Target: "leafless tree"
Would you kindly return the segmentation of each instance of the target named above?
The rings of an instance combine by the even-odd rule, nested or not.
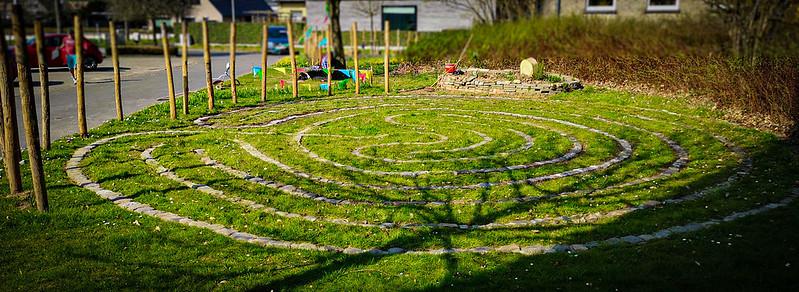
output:
[[[375,16],[380,15],[383,3],[383,1],[367,0],[358,0],[354,8],[357,13],[363,16],[369,17],[370,21],[370,28],[371,48],[372,52],[376,51],[376,35],[375,31],[374,20]]]
[[[528,18],[534,15],[536,10],[536,4],[541,0],[496,0],[496,20],[512,20]]]
[[[755,61],[759,55],[764,42],[771,36],[776,24],[785,20],[785,12],[789,10],[788,8],[797,4],[799,0],[704,0],[710,6],[712,12],[716,13],[727,26],[729,35],[732,41],[731,49],[733,54],[737,57],[751,62]]]
[[[441,2],[454,9],[469,11],[478,23],[492,23],[496,18],[496,2],[501,0],[438,0]]]

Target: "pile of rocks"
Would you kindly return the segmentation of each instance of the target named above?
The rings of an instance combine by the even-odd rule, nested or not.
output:
[[[438,86],[443,89],[450,90],[484,93],[507,94],[527,94],[531,93],[540,94],[552,94],[581,89],[584,88],[579,80],[570,76],[551,74],[549,76],[557,76],[562,81],[556,82],[552,82],[545,80],[534,80],[531,78],[525,78],[513,70],[494,70],[470,68],[465,70],[463,75],[445,74],[438,82]]]

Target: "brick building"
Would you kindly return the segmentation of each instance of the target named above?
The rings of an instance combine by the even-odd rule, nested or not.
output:
[[[657,17],[681,15],[700,14],[707,10],[707,5],[701,0],[542,0],[537,3],[536,9],[539,15],[548,16],[587,15],[600,15],[628,17]]]
[[[448,4],[441,1],[431,0],[342,0],[340,6],[342,30],[349,30],[349,24],[356,20],[363,29],[374,25],[376,30],[381,30],[383,20],[391,20],[392,29],[419,31],[436,31],[468,28],[478,22],[478,18],[472,10],[464,7],[463,3],[481,3],[489,7],[476,7],[481,11],[489,11],[482,18],[492,20],[496,18],[496,1],[463,0],[457,5]],[[576,15],[595,15],[603,17],[636,17],[643,18],[666,17],[701,14],[707,10],[707,5],[701,0],[535,0],[531,0],[531,16],[539,16],[550,17]],[[306,0],[307,20],[310,25],[322,25],[326,16],[325,0]]]

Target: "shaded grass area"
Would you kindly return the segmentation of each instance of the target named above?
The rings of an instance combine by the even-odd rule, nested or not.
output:
[[[631,290],[796,289],[797,235],[789,231],[799,223],[798,204],[706,230],[637,246],[603,248],[583,253],[530,256],[493,254],[481,255],[471,254],[432,256],[408,255],[382,256],[337,254],[264,248],[237,242],[202,229],[192,228],[127,212],[85,190],[69,184],[62,168],[75,149],[101,137],[132,131],[193,128],[191,120],[207,113],[204,92],[192,93],[191,114],[176,121],[167,120],[168,107],[162,103],[128,117],[124,122],[112,121],[92,130],[89,139],[58,140],[45,155],[52,212],[43,215],[23,206],[31,200],[6,195],[0,198],[0,246],[2,250],[0,282],[10,289],[169,289],[204,290],[211,289],[368,290],[509,289]],[[581,241],[613,236],[623,232],[645,232],[660,224],[725,215],[731,211],[749,208],[783,196],[798,180],[793,170],[799,163],[799,152],[770,135],[717,122],[718,112],[656,97],[591,90],[555,96],[546,102],[552,115],[572,112],[601,114],[630,123],[657,128],[690,149],[696,173],[687,172],[689,178],[721,165],[723,170],[713,170],[718,176],[702,175],[708,181],[670,181],[677,190],[682,184],[694,189],[726,177],[730,168],[728,162],[712,162],[724,149],[704,134],[689,134],[668,126],[623,117],[641,111],[619,105],[656,107],[688,115],[683,117],[650,111],[646,114],[720,132],[751,152],[756,163],[754,174],[734,186],[732,194],[716,193],[704,200],[637,213],[598,225],[577,225],[559,230],[498,230],[489,232],[356,230],[334,226],[281,219],[216,200],[155,175],[139,158],[140,151],[160,143],[168,144],[154,154],[181,175],[236,195],[296,211],[360,218],[397,216],[376,208],[346,209],[305,202],[236,180],[202,166],[190,149],[208,145],[201,136],[176,139],[170,136],[133,138],[96,149],[86,161],[86,173],[105,187],[131,194],[155,207],[261,234],[272,234],[288,238],[358,245],[425,247],[469,246],[518,242]],[[258,105],[257,81],[244,77],[239,106]],[[456,209],[427,211],[430,220],[459,219]],[[462,212],[474,215],[475,221],[506,217],[465,207]],[[275,89],[270,96],[269,103],[295,102],[289,94]],[[219,91],[218,111],[230,110],[229,92]],[[399,76],[409,88],[432,77]],[[520,215],[526,211],[514,205],[489,207]],[[303,100],[321,99],[326,93],[302,90]],[[649,150],[656,159],[669,153],[653,145]],[[218,131],[204,134],[211,141],[228,132]],[[465,106],[479,107],[493,101],[468,101]],[[396,214],[421,211],[398,208]],[[644,136],[637,143],[657,143]],[[237,154],[222,147],[216,153]],[[632,141],[639,134],[631,132],[626,134]],[[626,194],[611,194],[609,198],[623,198]],[[568,209],[570,202],[558,202]],[[369,92],[381,93],[380,86]],[[271,89],[278,80],[270,80]],[[546,114],[528,108],[531,113]],[[351,89],[340,94],[351,95]]]

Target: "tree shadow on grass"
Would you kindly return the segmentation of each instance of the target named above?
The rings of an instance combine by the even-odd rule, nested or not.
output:
[[[789,210],[799,208],[794,202],[788,209],[780,209],[732,223],[726,223],[710,229],[686,234],[679,238],[695,238],[689,241],[674,239],[655,240],[643,245],[625,245],[599,248],[575,255],[567,253],[531,256],[496,254],[479,255],[475,254],[448,254],[439,256],[445,259],[446,272],[440,278],[439,283],[428,290],[449,289],[481,290],[490,289],[530,289],[536,286],[545,289],[595,289],[604,290],[624,288],[635,290],[666,289],[715,289],[726,287],[737,290],[743,287],[756,288],[797,286],[788,269],[774,270],[767,267],[774,264],[782,265],[791,249],[786,244],[797,240],[797,233],[784,233],[785,228],[799,223],[798,213]],[[323,267],[312,269],[256,288],[286,288],[307,285],[326,278],[329,274],[372,265],[387,256],[359,255],[354,256],[332,255]],[[652,225],[652,214],[633,212],[608,222],[592,226],[588,233],[609,234],[619,233],[619,226],[641,224]],[[790,165],[797,165],[796,152],[789,158],[778,158],[784,155],[786,149],[781,145],[764,145],[766,150],[755,156],[755,160],[778,160],[782,166],[773,170],[782,173],[791,173]],[[453,272],[475,268],[469,264],[473,261],[499,262],[495,267],[465,276],[452,277]],[[722,240],[735,233],[745,234],[731,247],[721,247],[703,238],[709,236]],[[562,235],[562,241],[581,240],[584,235]],[[670,210],[658,210],[668,213],[681,211],[682,205],[674,205]],[[750,269],[739,269],[739,261],[749,262]],[[741,190],[744,183],[739,183],[731,187]],[[718,196],[709,196],[707,200],[718,201]],[[748,246],[759,246],[765,250],[748,248]],[[436,236],[427,232],[418,236]],[[774,219],[763,221],[763,216]],[[799,179],[794,173],[791,179]],[[786,186],[790,189],[790,178]]]

